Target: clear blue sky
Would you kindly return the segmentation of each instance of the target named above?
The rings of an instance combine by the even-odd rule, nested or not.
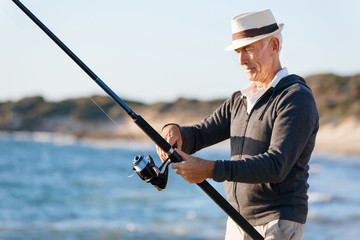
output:
[[[230,19],[240,13],[271,8],[278,23],[284,23],[283,37],[284,41],[281,57],[282,64],[288,68],[289,72],[307,76],[312,74],[330,72],[343,75],[351,75],[360,73],[359,55],[360,31],[358,31],[360,22],[360,1],[319,1],[259,0],[255,1],[227,0],[185,0],[181,1],[161,0],[136,0],[132,1],[114,0],[25,0],[21,1],[42,21],[105,82],[122,98],[151,102],[163,100],[170,101],[181,96],[202,99],[225,98],[235,91],[248,85],[245,75],[238,64],[236,53],[223,51],[225,47],[231,40]],[[87,96],[91,94],[103,94],[102,90],[59,48],[10,0],[0,0],[0,66],[1,74],[0,101],[20,99],[25,96],[42,95],[51,100]]]

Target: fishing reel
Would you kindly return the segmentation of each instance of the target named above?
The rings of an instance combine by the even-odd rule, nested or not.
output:
[[[132,163],[133,168],[132,170],[136,172],[130,176],[131,177],[136,173],[144,181],[148,183],[149,181],[158,191],[162,191],[166,188],[168,177],[168,169],[169,165],[171,162],[169,158],[164,161],[160,167],[157,167],[154,162],[154,161],[150,155],[146,156],[146,157],[139,155],[135,157]],[[164,167],[164,172],[161,173],[161,172]]]

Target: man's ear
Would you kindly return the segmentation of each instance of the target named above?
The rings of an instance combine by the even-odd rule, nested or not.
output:
[[[270,49],[272,53],[277,53],[275,54],[279,53],[280,43],[279,39],[277,37],[273,37],[273,39],[272,37],[269,44],[270,48]]]

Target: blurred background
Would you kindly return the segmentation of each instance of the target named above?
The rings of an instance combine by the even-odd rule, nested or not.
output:
[[[235,91],[246,87],[248,83],[235,53],[223,51],[231,39],[231,18],[243,12],[271,9],[278,23],[285,23],[281,61],[288,70],[304,77],[313,91],[318,105],[321,125],[314,154],[310,163],[309,216],[303,239],[356,239],[360,232],[359,188],[360,152],[360,71],[358,62],[360,34],[353,30],[360,21],[358,13],[360,3],[356,1],[328,1],[324,3],[305,0],[297,3],[282,0],[274,2],[219,1],[118,1],[22,0],[24,4],[132,108],[158,130],[167,122],[177,122],[181,124],[192,124],[210,113]],[[153,145],[113,101],[12,2],[0,1],[0,68],[2,75],[0,96],[0,239],[223,239],[226,216],[198,187],[186,183],[171,171],[167,190],[158,193],[151,185],[143,183],[138,177],[128,178],[134,156],[150,154],[158,161]],[[227,142],[201,151],[197,155],[210,159],[228,159],[230,154]],[[211,182],[223,195],[223,184]]]

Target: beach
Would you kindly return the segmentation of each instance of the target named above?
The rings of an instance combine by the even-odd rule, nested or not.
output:
[[[360,124],[357,120],[350,119],[337,124],[328,124],[320,125],[320,129],[317,136],[316,143],[315,151],[321,153],[346,154],[356,155],[360,155]]]

